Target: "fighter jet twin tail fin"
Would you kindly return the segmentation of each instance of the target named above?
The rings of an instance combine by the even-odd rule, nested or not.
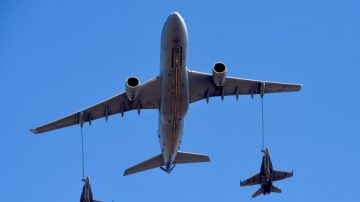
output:
[[[265,191],[263,187],[260,187],[252,196],[252,198],[254,198],[260,195],[261,194],[265,193]],[[274,186],[271,187],[271,192],[281,193],[282,191],[281,189]]]
[[[165,165],[164,160],[162,154],[160,154],[150,159],[140,163],[136,165],[125,170],[124,175],[124,176],[128,175],[147,170],[154,168],[163,166]],[[182,152],[178,151],[175,160],[171,163],[176,164],[192,163],[201,162],[206,162],[210,161],[210,159],[207,155],[197,154],[185,152]]]

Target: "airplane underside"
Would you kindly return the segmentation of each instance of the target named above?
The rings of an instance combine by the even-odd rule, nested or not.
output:
[[[189,70],[187,67],[187,30],[184,19],[176,12],[169,15],[164,25],[161,38],[160,67],[160,74],[144,83],[140,83],[139,79],[135,77],[129,77],[125,83],[125,91],[97,104],[31,130],[34,134],[38,134],[53,130],[76,125],[82,127],[87,122],[90,126],[93,120],[103,118],[108,119],[108,117],[117,114],[123,115],[129,111],[136,110],[139,114],[142,109],[151,109],[159,111],[159,125],[158,134],[161,150],[160,154],[127,169],[123,175],[127,175],[158,167],[169,173],[173,170],[175,165],[179,164],[201,162],[206,162],[211,159],[206,155],[183,152],[179,151],[183,132],[184,120],[190,104],[202,100],[208,101],[212,97],[236,96],[237,99],[240,95],[258,95],[262,96],[267,93],[276,93],[300,91],[302,85],[276,82],[263,81],[232,77],[227,76],[227,68],[225,64],[221,62],[215,63],[211,70],[211,74]]]

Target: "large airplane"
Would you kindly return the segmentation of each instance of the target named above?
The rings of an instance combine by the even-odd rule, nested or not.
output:
[[[160,74],[154,78],[141,84],[137,77],[129,77],[125,83],[125,92],[119,94],[95,105],[55,121],[30,130],[34,133],[37,134],[78,124],[82,127],[85,122],[89,122],[90,126],[92,121],[103,117],[107,120],[109,116],[120,113],[123,117],[125,112],[132,110],[137,110],[139,114],[141,109],[155,109],[159,111],[159,122],[158,137],[160,142],[161,152],[159,155],[127,169],[123,174],[126,175],[158,167],[170,174],[176,164],[190,163],[210,161],[209,157],[205,155],[190,153],[179,151],[184,125],[184,120],[190,104],[200,100],[204,99],[208,102],[210,97],[220,96],[222,100],[225,96],[235,95],[238,100],[239,95],[252,95],[259,94],[262,96],[266,93],[300,91],[302,85],[296,84],[280,83],[237,78],[227,76],[227,69],[224,63],[219,62],[214,64],[212,70],[212,74],[208,74],[189,70],[187,66],[187,46],[188,38],[187,29],[184,20],[179,13],[175,12],[169,15],[163,27],[161,38],[160,69]]]
[[[293,176],[293,172],[288,172],[273,170],[273,168],[269,153],[269,150],[267,146],[262,152],[264,153],[261,166],[260,173],[257,174],[244,181],[240,181],[240,186],[249,186],[259,184],[262,186],[252,195],[252,198],[254,198],[261,194],[270,194],[271,192],[282,193],[281,189],[278,188],[273,185],[273,181],[276,181],[291,177]]]
[[[84,180],[83,178],[84,183],[80,199],[80,202],[101,202],[93,199],[92,189],[91,191],[90,181],[88,176],[86,176]]]

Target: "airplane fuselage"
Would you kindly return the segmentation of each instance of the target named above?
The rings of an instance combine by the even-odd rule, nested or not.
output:
[[[158,126],[158,136],[162,153],[126,169],[123,175],[128,175],[159,167],[169,173],[172,171],[173,167],[177,164],[207,162],[211,161],[208,155],[179,151],[184,129],[184,120],[190,104],[204,99],[208,102],[210,97],[219,97],[230,96],[249,95],[253,96],[258,93],[261,97],[266,93],[274,93],[300,91],[301,85],[297,84],[281,83],[231,77],[227,77],[227,69],[224,63],[218,62],[214,64],[210,74],[201,72],[187,70],[187,44],[188,40],[187,29],[184,21],[180,14],[175,12],[169,15],[163,27],[161,38],[160,59],[160,74],[157,76],[141,84],[139,80],[135,77],[129,77],[125,83],[125,91],[94,105],[52,122],[43,125],[30,130],[32,133],[37,134],[70,126],[77,125],[83,126],[86,121],[90,126],[92,121],[101,118],[108,120],[108,117],[117,114],[124,116],[124,113],[133,110],[137,110],[139,114],[141,109],[155,109],[159,110]],[[262,182],[271,182],[273,177],[272,170],[267,169],[262,176]],[[286,172],[286,176],[293,175]],[[271,168],[271,162],[269,157],[270,166]]]
[[[273,181],[272,176],[273,171],[272,164],[269,153],[268,148],[267,148],[263,151],[264,153],[263,160],[260,173],[261,173],[261,182],[264,192],[263,194],[269,193],[271,192],[272,182]]]
[[[184,119],[188,109],[189,103],[189,90],[188,73],[186,65],[187,47],[187,30],[184,21],[180,15],[176,13],[172,13],[168,18],[164,25],[161,38],[160,77],[162,81],[161,98],[161,103],[159,113],[159,125],[158,134],[160,142],[162,154],[164,159],[165,165],[168,171],[171,165],[174,160],[179,149],[183,132],[184,123]]]
[[[240,186],[248,186],[258,184],[262,186],[252,195],[253,199],[261,194],[269,194],[272,192],[280,193],[283,191],[277,187],[273,186],[273,181],[276,181],[284,179],[293,176],[293,173],[286,172],[273,170],[273,166],[271,160],[268,147],[264,148],[266,149],[260,150],[264,153],[261,166],[260,173],[253,176],[253,177],[249,178],[243,182],[244,181],[240,181]]]
[[[84,184],[80,200],[80,202],[93,202],[93,198],[90,184],[89,179],[87,176],[84,180]]]

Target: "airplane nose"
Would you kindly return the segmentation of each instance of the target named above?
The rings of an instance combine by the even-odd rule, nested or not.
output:
[[[174,12],[169,15],[171,17],[181,18],[181,16],[178,12]]]
[[[168,43],[172,43],[175,41],[174,40],[179,42],[180,41],[187,41],[187,31],[184,19],[182,17],[179,13],[175,12],[172,12],[167,18],[163,28],[162,35],[161,37],[162,41],[167,41]]]
[[[168,23],[177,26],[181,24],[182,24],[183,20],[180,14],[176,12],[174,12],[170,14],[167,20]]]

